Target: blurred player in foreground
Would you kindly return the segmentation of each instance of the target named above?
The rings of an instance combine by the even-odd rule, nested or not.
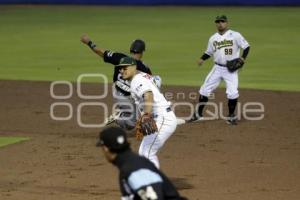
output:
[[[159,170],[155,166],[155,165],[145,158],[137,155],[131,151],[130,146],[127,140],[126,133],[120,128],[114,127],[110,127],[105,129],[100,133],[99,137],[99,141],[97,142],[97,146],[100,146],[107,160],[114,165],[119,169],[119,180],[120,188],[122,196],[121,200],[188,200],[185,198],[181,197],[169,179]]]

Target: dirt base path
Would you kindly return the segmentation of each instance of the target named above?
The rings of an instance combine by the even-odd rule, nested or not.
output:
[[[298,200],[300,196],[300,134],[300,93],[247,90],[240,90],[241,107],[248,102],[259,102],[263,104],[265,109],[263,119],[259,121],[248,121],[244,116],[236,127],[229,126],[221,119],[179,126],[175,133],[166,144],[159,155],[163,171],[170,177],[183,194],[193,200],[201,199],[210,200],[251,200],[256,199],[271,200],[278,199]],[[85,101],[75,96],[66,100],[56,100],[50,97],[50,82],[12,81],[0,81],[1,96],[0,101],[0,135],[27,135],[33,140],[9,146],[0,149],[0,200],[13,199],[27,200],[36,199],[61,199],[65,200],[100,199],[120,199],[117,180],[117,170],[105,161],[99,149],[94,146],[100,128],[80,128],[77,124],[76,110],[78,104]],[[49,112],[52,102],[70,102],[74,110],[74,115],[70,121],[55,121],[51,119]],[[196,102],[193,93],[197,92],[198,88],[190,87],[168,87],[163,89],[173,102]],[[87,124],[103,122],[103,110],[93,107],[86,107],[82,112],[82,121]],[[102,86],[95,84],[85,84],[84,88],[85,94],[99,94]],[[216,91],[215,99],[210,102],[223,103],[226,112],[226,97],[224,93],[224,88]],[[179,107],[175,110],[178,116],[188,116],[188,107]],[[67,109],[62,107],[57,108],[54,115],[61,116],[67,116]],[[67,94],[66,87],[56,87],[55,94]],[[100,101],[107,103],[111,108],[113,100],[109,97]],[[131,139],[133,150],[137,150],[139,143]],[[171,94],[184,93],[186,98],[179,96],[171,98]],[[255,118],[260,114],[252,114],[248,115]]]

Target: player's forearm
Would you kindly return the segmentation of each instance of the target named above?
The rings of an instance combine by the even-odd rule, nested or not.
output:
[[[144,95],[144,113],[152,113],[153,107],[153,100],[154,102],[153,97],[153,93],[151,92],[146,92]]]
[[[209,56],[211,55],[209,55],[206,53],[204,53],[198,61],[198,65],[201,66],[204,62],[206,60],[211,57]]]
[[[248,55],[250,50],[250,46],[244,49],[242,54],[242,58],[245,60]]]
[[[205,53],[201,56],[202,61],[203,60],[204,61],[210,58],[210,55],[209,55]]]
[[[105,50],[101,48],[97,47],[97,45],[91,41],[90,40],[87,44],[93,52],[100,56],[101,57],[105,56],[104,55]]]
[[[93,52],[100,56],[101,57],[105,56],[104,55],[105,50],[97,47],[93,49]]]

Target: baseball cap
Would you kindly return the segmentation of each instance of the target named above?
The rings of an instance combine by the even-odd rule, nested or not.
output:
[[[216,23],[220,21],[224,21],[227,22],[228,20],[227,16],[223,15],[219,15],[221,16],[217,16],[215,20],[215,24]]]
[[[133,41],[130,48],[130,52],[137,53],[141,53],[146,50],[145,49],[146,46],[144,41],[140,39],[137,39]]]
[[[135,59],[134,59],[130,57],[125,57],[121,58],[121,59],[118,65],[117,64],[118,67],[127,66],[136,65],[137,64]]]
[[[111,151],[116,153],[125,151],[125,150],[129,149],[129,145],[130,146],[127,140],[126,132],[122,129],[118,127],[110,127],[101,131],[99,135],[99,139],[97,143],[96,144],[97,147],[101,146],[105,146]]]

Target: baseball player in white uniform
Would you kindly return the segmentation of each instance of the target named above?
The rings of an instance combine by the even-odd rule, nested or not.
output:
[[[140,145],[139,154],[147,158],[154,163],[157,168],[160,166],[157,154],[164,144],[169,137],[175,132],[177,125],[177,121],[176,117],[174,113],[170,107],[171,103],[167,101],[154,82],[152,76],[148,74],[141,72],[136,69],[136,61],[130,57],[126,57],[121,59],[119,65],[121,74],[123,79],[129,80],[130,84],[130,88],[131,94],[137,106],[140,116],[147,114],[154,120],[158,131],[144,136]]]
[[[134,105],[130,97],[130,87],[128,81],[123,80],[118,68],[115,66],[113,77],[113,97],[116,107],[115,111],[106,120],[106,126],[114,122],[122,128],[126,130],[131,130],[135,127],[136,119]],[[109,63],[114,65],[118,65],[121,58],[129,56],[119,52],[115,52],[99,47],[91,40],[87,34],[83,34],[81,37],[81,41],[85,44],[91,48],[91,50],[99,56],[103,58],[104,62]],[[145,64],[141,60],[146,49],[146,45],[144,41],[140,39],[135,39],[132,43],[130,47],[130,55],[136,60],[137,64],[137,69],[146,73],[152,74],[150,68]],[[158,75],[152,77],[159,88],[161,87],[161,79]]]
[[[237,119],[235,115],[235,110],[238,100],[239,95],[238,88],[238,70],[230,72],[227,67],[227,61],[238,59],[242,62],[244,62],[249,52],[250,47],[249,44],[241,34],[228,28],[228,21],[227,16],[223,15],[216,17],[215,21],[218,32],[212,35],[209,40],[207,49],[198,62],[199,66],[203,64],[205,60],[213,56],[214,61],[214,65],[212,69],[206,78],[203,85],[201,87],[199,93],[200,93],[199,102],[195,113],[191,119],[187,122],[194,122],[203,119],[203,115],[202,113],[205,105],[208,101],[208,98],[211,94],[218,86],[223,79],[226,85],[226,92],[228,100],[228,106],[229,112],[227,120],[227,123],[231,125],[237,125]],[[242,55],[240,57],[240,50],[243,49]]]

